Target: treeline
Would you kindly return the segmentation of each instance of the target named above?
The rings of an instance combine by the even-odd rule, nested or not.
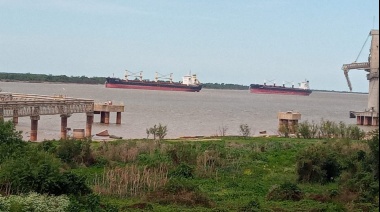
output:
[[[23,73],[8,73],[0,72],[0,81],[17,81],[36,82],[69,83],[92,84],[102,84],[106,82],[106,77],[97,77],[77,76],[55,75]],[[220,89],[241,90],[247,90],[248,86],[234,84],[216,83],[203,83],[203,88],[212,89]]]
[[[234,84],[230,84],[220,83],[222,84],[216,83],[202,83],[203,87],[203,88],[212,89],[221,89],[238,90],[248,90],[249,86],[243,85]]]
[[[0,73],[0,80],[3,81],[16,81],[37,82],[54,82],[71,83],[92,84],[103,84],[105,81],[105,77],[95,77],[77,76],[73,76],[59,75],[55,76],[50,74],[49,75],[43,74],[20,73]]]

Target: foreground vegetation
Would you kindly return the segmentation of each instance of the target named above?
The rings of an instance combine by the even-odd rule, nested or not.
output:
[[[133,140],[118,140],[107,142],[93,142],[89,140],[56,140],[33,143],[22,141],[20,133],[15,130],[11,122],[0,121],[0,211],[211,211],[215,212],[230,211],[375,211],[379,209],[379,146],[378,129],[366,135],[361,131],[351,126],[345,126],[326,121],[319,124],[316,134],[310,123],[302,123],[297,132],[298,137],[250,137],[249,126],[241,124],[241,136],[223,136],[206,138],[175,140],[165,139],[166,126],[160,125],[147,129],[147,139]],[[342,129],[339,134],[331,129]],[[154,139],[149,139],[149,135],[153,135]],[[283,133],[289,133],[284,129]]]

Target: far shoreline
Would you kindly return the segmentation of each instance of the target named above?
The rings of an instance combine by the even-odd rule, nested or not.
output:
[[[38,83],[45,84],[68,84],[87,85],[102,85],[104,84],[96,83],[98,84],[92,83],[84,83],[66,82],[46,82],[36,81],[26,81],[12,80],[8,80],[0,79],[0,82],[9,82],[28,83],[34,83],[34,84]],[[343,91],[327,90],[315,89],[311,89],[312,92],[325,93],[334,93],[353,94],[364,94],[368,95],[370,93],[366,92],[357,92]],[[247,89],[237,89],[219,88],[204,88],[202,89],[217,90],[241,90],[243,91]],[[1,91],[1,86],[0,88],[0,93]]]

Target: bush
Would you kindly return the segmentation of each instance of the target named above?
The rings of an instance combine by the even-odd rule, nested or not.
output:
[[[372,137],[368,142],[368,143],[370,149],[369,158],[370,162],[374,177],[377,180],[379,180],[379,131],[378,129],[370,133]]]
[[[299,187],[296,184],[288,182],[286,182],[278,186],[276,185],[272,187],[267,196],[267,199],[270,200],[284,201],[287,200],[298,201],[302,199],[303,197],[303,193]]]
[[[257,199],[253,200],[251,200],[248,204],[242,207],[239,211],[242,212],[258,212],[262,211],[259,203]]]
[[[327,120],[322,119],[319,125],[314,123],[315,122],[310,123],[307,121],[302,122],[298,124],[296,132],[297,137],[301,137],[306,139],[315,138],[339,138],[346,139],[361,140],[365,137],[365,132],[356,125],[347,125],[342,122],[337,123]]]
[[[242,124],[239,126],[240,132],[240,134],[244,137],[246,138],[247,137],[251,134],[251,130],[249,126],[246,124]]]
[[[193,168],[186,164],[184,163],[182,163],[178,166],[177,166],[175,170],[169,174],[169,177],[187,178],[193,178],[194,176],[193,171],[194,173],[194,168]]]
[[[161,125],[161,123],[158,124],[160,125],[155,125],[152,127],[148,129],[146,129],[147,137],[148,139],[150,134],[154,135],[153,136],[153,138],[155,141],[158,136],[158,140],[160,140],[164,139],[164,138],[167,134],[167,126]]]
[[[70,199],[70,203],[67,211],[81,211],[102,212],[119,212],[118,208],[112,205],[107,204],[103,204],[100,202],[100,198],[98,195],[94,194],[88,194],[90,195],[78,196],[71,196]]]
[[[59,189],[56,183],[60,176],[59,169],[61,164],[58,159],[47,153],[38,151],[30,148],[29,150],[24,152],[23,155],[18,155],[17,157],[11,158],[3,162],[0,172],[0,187],[8,187],[8,191],[11,193],[28,192],[33,191],[41,193],[46,193],[51,191],[55,191]]]
[[[57,196],[51,196],[39,194],[33,192],[23,195],[12,195],[5,197],[0,196],[0,211],[42,211],[48,211],[63,212],[68,210],[70,202],[69,198],[65,195]]]
[[[160,191],[154,192],[148,195],[148,199],[152,200],[161,204],[178,204],[190,206],[192,207],[195,206],[212,207],[214,204],[206,195],[202,193],[197,185],[188,180],[177,180],[171,179]]]
[[[0,164],[5,160],[11,157],[12,157],[24,148],[26,143],[22,140],[22,136],[21,131],[16,131],[15,127],[11,121],[8,121],[0,120]]]
[[[92,152],[90,148],[91,142],[91,140],[81,140],[68,139],[64,140],[61,140],[59,146],[58,146],[56,151],[57,157],[61,159],[64,162],[68,164],[73,167],[80,164],[89,165],[93,164],[95,161],[93,157]]]
[[[337,159],[338,155],[331,147],[325,144],[319,144],[307,148],[299,152],[296,158],[296,169],[298,176],[298,182],[314,182],[325,183],[333,181],[340,175],[341,169],[341,165],[339,164]]]
[[[85,183],[84,179],[80,178],[73,174],[69,173],[60,173],[61,162],[56,158],[45,152],[38,151],[37,149],[29,147],[30,149],[17,157],[6,160],[1,166],[0,175],[0,188],[5,188],[5,193],[13,193],[13,194],[29,192],[45,193],[58,195],[65,194],[72,194],[89,193],[90,190]]]

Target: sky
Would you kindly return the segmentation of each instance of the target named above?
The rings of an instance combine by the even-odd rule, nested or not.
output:
[[[245,85],[255,83],[272,82],[278,84],[296,84],[306,79],[310,81],[310,89],[348,91],[347,83],[341,68],[343,64],[353,62],[358,58],[357,62],[368,62],[370,39],[365,43],[371,29],[379,29],[379,0],[200,0],[24,0],[0,0],[0,72],[97,77],[113,76],[123,78],[126,70],[135,73],[143,71],[143,78],[153,80],[156,72],[163,76],[173,73],[173,81],[180,81],[185,74],[194,73],[202,83],[227,83]],[[365,70],[351,70],[349,74],[354,92],[368,92],[368,83]]]

